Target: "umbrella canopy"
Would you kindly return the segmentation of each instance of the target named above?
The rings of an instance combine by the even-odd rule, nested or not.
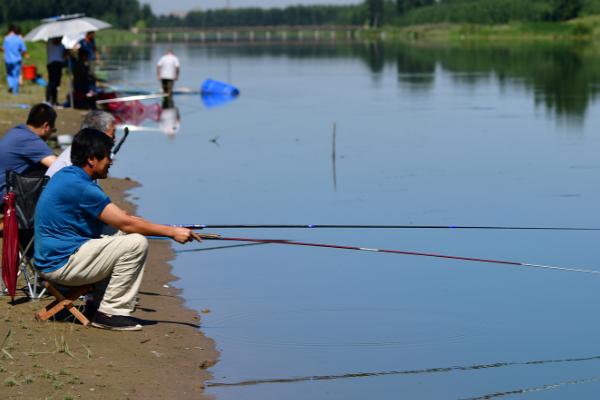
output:
[[[84,14],[76,14],[71,16],[64,16],[43,20],[45,22],[28,33],[24,39],[27,41],[38,41],[42,40],[46,41],[51,38],[66,36],[76,36],[82,33],[104,29],[110,27],[111,25],[103,21],[93,18],[81,16]]]
[[[9,192],[3,196],[4,206],[4,228],[3,237],[2,260],[2,277],[9,294],[13,300],[16,292],[17,279],[19,259],[19,250],[18,225],[15,206],[15,193]]]

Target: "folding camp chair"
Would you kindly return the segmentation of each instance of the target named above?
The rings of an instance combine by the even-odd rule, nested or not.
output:
[[[93,285],[86,285],[74,287],[61,287],[64,289],[64,293],[59,290],[59,287],[48,281],[42,281],[41,283],[44,288],[48,290],[55,300],[41,309],[41,310],[35,313],[35,319],[42,321],[46,321],[65,309],[69,311],[83,326],[87,327],[90,323],[88,319],[73,303],[82,296],[93,290]]]
[[[37,202],[41,193],[49,179],[48,177],[38,174],[34,175],[22,175],[10,170],[6,170],[6,183],[7,191],[15,193],[15,205],[19,231],[20,250],[21,260],[20,258],[19,270],[23,275],[27,284],[27,291],[31,299],[38,299],[43,295],[46,290],[39,285],[39,275],[37,269],[33,266],[34,226],[34,215]]]

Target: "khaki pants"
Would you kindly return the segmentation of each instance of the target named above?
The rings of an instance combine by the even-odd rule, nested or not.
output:
[[[50,281],[67,286],[80,286],[88,284],[95,284],[94,301],[102,300],[97,310],[107,314],[129,316],[135,306],[135,301],[143,276],[143,271],[148,250],[148,243],[146,238],[139,234],[118,234],[97,239],[92,239],[82,245],[69,259],[66,265],[55,271],[43,274]]]

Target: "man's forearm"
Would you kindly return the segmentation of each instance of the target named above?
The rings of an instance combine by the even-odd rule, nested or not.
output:
[[[126,233],[138,233],[147,236],[161,236],[173,238],[175,234],[175,228],[170,226],[159,224],[153,223],[142,218],[138,217],[130,216],[130,219],[123,224],[119,229]]]
[[[193,240],[202,240],[199,236],[189,229],[153,223],[140,217],[132,216],[112,203],[110,203],[104,209],[98,217],[101,221],[118,229],[128,234],[132,233],[136,233],[148,236],[160,236],[172,238],[180,243],[184,243]]]

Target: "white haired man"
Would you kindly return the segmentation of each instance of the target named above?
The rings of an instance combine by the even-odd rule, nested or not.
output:
[[[81,124],[80,129],[91,128],[103,132],[114,141],[115,137],[115,118],[109,113],[98,110],[92,110],[87,113]],[[46,176],[52,177],[57,172],[63,168],[72,165],[71,158],[71,145],[64,150],[46,172]]]

